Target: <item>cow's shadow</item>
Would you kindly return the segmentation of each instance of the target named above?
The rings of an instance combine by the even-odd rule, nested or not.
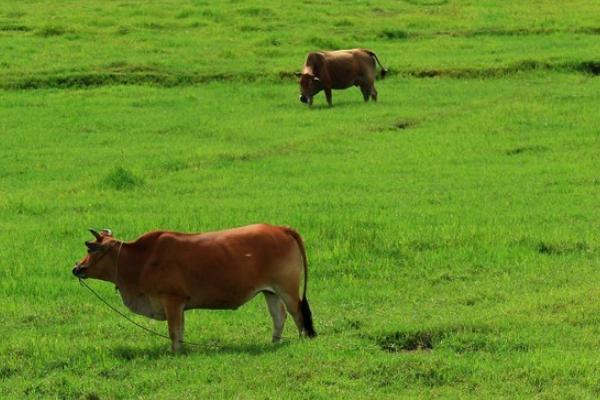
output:
[[[116,357],[124,360],[145,359],[158,359],[166,357],[182,356],[199,354],[204,355],[231,354],[240,354],[257,355],[275,352],[287,346],[289,342],[285,340],[277,344],[269,343],[257,343],[239,344],[222,342],[213,340],[194,344],[187,344],[177,353],[170,352],[170,343],[166,341],[163,343],[146,347],[132,346],[118,346],[114,348],[112,352]]]

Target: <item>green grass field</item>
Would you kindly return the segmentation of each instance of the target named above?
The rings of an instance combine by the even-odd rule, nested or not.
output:
[[[582,0],[565,2],[434,1],[307,1],[300,4],[264,0],[256,2],[165,1],[161,2],[4,2],[0,8],[0,398],[76,398],[99,399],[162,398],[319,399],[342,398],[598,398],[600,394],[600,202],[600,78],[600,3]],[[198,310],[186,312],[186,339],[201,345],[173,356],[167,340],[147,335],[98,302],[71,274],[73,263],[84,255],[88,227],[110,227],[118,238],[132,240],[150,229],[209,231],[257,222],[293,226],[304,236],[309,259],[309,297],[319,338],[301,341],[289,318],[281,345],[270,344],[271,320],[261,295],[236,312]],[[334,91],[332,109],[319,94],[312,110],[298,101],[299,88],[291,73],[300,69],[308,50],[371,47],[392,74],[377,84],[380,102],[364,104],[359,90]],[[97,291],[124,310],[111,284],[89,281]],[[167,324],[135,316],[135,320],[164,334]]]

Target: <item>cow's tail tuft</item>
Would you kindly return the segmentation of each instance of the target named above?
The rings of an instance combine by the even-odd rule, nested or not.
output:
[[[313,338],[317,336],[317,334],[314,328],[312,317],[312,313],[310,309],[309,304],[306,297],[308,276],[307,265],[307,259],[304,244],[302,239],[299,233],[294,230],[290,228],[285,228],[286,232],[295,239],[299,247],[302,256],[304,269],[304,284],[302,298],[300,302],[300,310],[302,315],[303,323],[303,328],[308,337]]]
[[[384,67],[379,60],[376,54],[373,52],[369,50],[365,50],[377,63],[380,66],[381,70],[380,75],[381,79],[384,79],[387,74],[390,71]]]
[[[383,68],[382,67],[381,74],[381,79],[384,79],[386,75],[388,72],[388,70]]]
[[[317,336],[313,323],[312,318],[312,314],[310,309],[309,304],[305,296],[304,295],[300,303],[301,312],[304,325],[304,329],[306,333],[309,338],[313,338]]]

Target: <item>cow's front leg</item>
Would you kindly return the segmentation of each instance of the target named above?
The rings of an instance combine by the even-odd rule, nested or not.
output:
[[[172,342],[171,348],[173,352],[178,352],[180,349],[183,341],[184,323],[184,312],[185,302],[182,298],[175,296],[164,296],[162,301],[168,324],[169,336]]]
[[[332,95],[331,88],[329,88],[325,87],[324,90],[327,102],[329,106],[332,106]]]

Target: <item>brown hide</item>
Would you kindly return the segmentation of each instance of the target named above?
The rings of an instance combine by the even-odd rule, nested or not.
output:
[[[223,231],[193,234],[164,231],[156,231],[145,234],[133,242],[123,242],[103,233],[95,242],[87,244],[90,252],[74,269],[72,273],[81,278],[95,278],[115,283],[122,297],[124,304],[134,312],[160,320],[168,319],[174,351],[178,349],[183,336],[183,310],[196,308],[215,309],[236,309],[260,292],[264,292],[274,321],[273,341],[280,337],[283,326],[280,319],[285,317],[284,305],[294,318],[301,334],[315,336],[305,295],[299,297],[300,283],[306,272],[305,255],[301,237],[292,229],[264,224],[258,224]],[[308,313],[302,311],[305,306]]]
[[[323,90],[330,106],[331,104],[331,89],[343,89],[353,86],[358,86],[363,94],[364,100],[367,101],[371,98],[377,101],[377,92],[374,85],[376,74],[376,62],[380,63],[377,57],[372,51],[364,49],[355,49],[324,52],[317,52],[309,53],[300,76],[301,95],[300,100],[311,105],[314,95]],[[382,77],[388,71],[379,64],[382,69]]]

